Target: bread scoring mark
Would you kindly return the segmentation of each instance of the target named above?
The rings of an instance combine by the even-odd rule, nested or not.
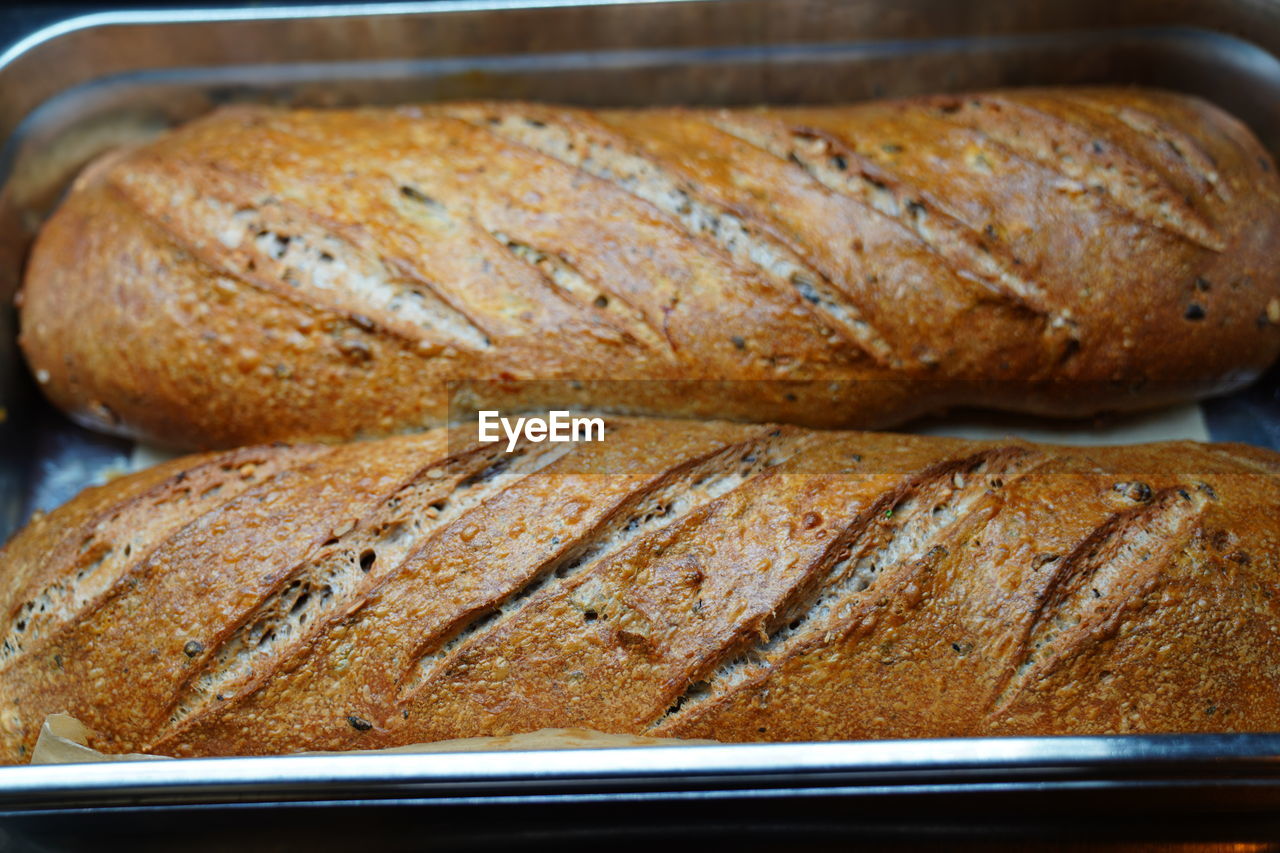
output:
[[[1213,158],[1193,136],[1172,125],[1154,113],[1132,105],[1116,105],[1086,92],[1072,92],[1071,103],[1087,110],[1102,113],[1122,123],[1137,133],[1165,146],[1176,158],[1184,163],[1193,176],[1216,193],[1223,201],[1230,202],[1232,198],[1230,185],[1222,180]]]
[[[157,737],[168,737],[187,719],[209,708],[212,703],[230,702],[294,654],[331,628],[335,622],[361,608],[375,587],[428,547],[434,536],[482,502],[567,454],[569,447],[536,447],[525,443],[510,453],[479,445],[446,459],[433,460],[363,517],[347,522],[314,557],[292,569],[281,581],[281,586],[247,615],[227,638],[203,656],[202,668],[174,698],[167,731]]]
[[[266,482],[283,469],[328,451],[312,447],[267,452],[261,448],[249,448],[225,454],[180,472],[126,502],[114,504],[73,531],[46,556],[52,561],[64,556],[70,563],[63,577],[32,594],[12,612],[0,651],[0,670],[24,652],[34,653],[39,640],[51,636],[86,610],[95,606],[121,580],[142,564],[158,545],[230,502],[246,490]]]
[[[712,663],[706,674],[696,678],[663,713],[648,723],[646,733],[678,725],[731,692],[756,689],[780,661],[828,644],[846,631],[867,601],[867,594],[885,574],[900,572],[921,561],[947,555],[950,535],[961,526],[974,521],[981,508],[991,503],[991,495],[1046,463],[1046,457],[1018,446],[992,449],[973,456],[949,460],[914,473],[893,490],[887,492],[837,534],[823,556],[819,582],[796,590],[802,594],[780,607],[765,635],[733,654]]]
[[[918,188],[909,187],[902,179],[857,153],[849,142],[828,131],[790,125],[781,120],[735,115],[722,112],[708,119],[716,128],[795,165],[831,192],[852,199],[874,215],[886,217],[916,236],[921,245],[950,269],[958,281],[975,283],[987,291],[1046,319],[1050,329],[1074,330],[1068,311],[1050,305],[1043,285],[1015,271],[1015,262],[1005,259],[984,241],[983,234],[926,202]]]
[[[210,218],[224,223],[218,239],[227,250],[233,273],[245,279],[267,276],[318,299],[321,304],[367,318],[392,317],[460,348],[479,350],[489,347],[488,337],[477,325],[447,302],[427,280],[415,274],[410,264],[399,263],[359,244],[350,227],[312,222],[295,205],[270,198],[259,198],[253,206],[241,207],[228,214],[229,204],[204,195],[198,203],[207,207]]]
[[[429,682],[456,669],[458,658],[481,653],[500,627],[515,620],[526,606],[555,596],[566,580],[601,564],[726,495],[751,483],[754,479],[800,452],[809,439],[794,429],[771,429],[747,442],[735,443],[699,459],[689,460],[650,487],[630,495],[625,505],[563,552],[560,557],[539,568],[530,580],[480,611],[464,615],[439,634],[433,647],[424,648],[401,680],[398,695],[402,705]]]
[[[543,280],[548,282],[581,310],[594,316],[606,323],[625,339],[635,342],[642,342],[651,349],[670,355],[673,351],[669,341],[662,331],[653,327],[642,312],[626,301],[624,297],[595,285],[564,255],[543,250],[500,231],[494,231],[490,234],[500,245],[523,263],[535,269]]]
[[[1204,490],[1189,486],[1173,486],[1139,497],[1139,506],[1113,514],[1081,540],[1067,556],[1040,564],[1053,572],[1021,642],[1021,661],[1005,674],[990,706],[995,714],[1076,649],[1085,638],[1085,626],[1117,618],[1147,580],[1165,570],[1177,553],[1185,548],[1211,498]]]
[[[1141,160],[1138,153],[1110,139],[1104,127],[1090,126],[1044,111],[1013,97],[984,96],[946,101],[950,108],[937,110],[938,117],[980,135],[989,143],[1060,177],[1056,189],[1082,198],[1098,194],[1135,220],[1214,251],[1225,251],[1226,245],[1221,235],[1179,195],[1153,164]],[[1108,111],[1082,98],[1073,98],[1068,104],[1123,123],[1147,137],[1162,140],[1155,123],[1140,129],[1114,112]],[[1202,153],[1190,137],[1181,137],[1181,146],[1170,142],[1191,173],[1211,189],[1217,180],[1193,169],[1187,158],[1191,151]]]
[[[756,228],[735,213],[705,197],[690,181],[675,177],[654,160],[640,153],[634,143],[616,130],[605,127],[577,113],[572,118],[538,109],[536,120],[514,108],[497,109],[446,107],[447,112],[607,183],[651,205],[670,217],[690,236],[742,266],[778,282],[790,285],[808,306],[818,310],[818,318],[844,333],[840,336],[826,335],[829,343],[849,342],[882,363],[892,360],[891,350],[850,301],[822,274],[805,263],[792,250]]]
[[[339,352],[360,362],[373,354],[362,335],[388,339],[423,356],[445,355],[452,349],[483,349],[489,346],[486,333],[436,295],[431,286],[400,259],[379,255],[359,227],[330,220],[295,202],[264,193],[251,183],[222,170],[208,176],[205,183],[193,179],[189,170],[155,157],[136,159],[131,170],[117,170],[107,190],[166,235],[178,249],[222,277],[215,285],[215,295],[232,296],[235,286],[247,286],[305,310],[331,312],[359,333],[334,342]]]

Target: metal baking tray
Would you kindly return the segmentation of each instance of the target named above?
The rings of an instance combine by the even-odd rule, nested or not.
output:
[[[662,0],[448,0],[436,3],[100,13],[66,21],[32,34],[0,56],[0,302],[9,306],[31,237],[79,167],[102,150],[141,139],[230,101],[305,105],[372,104],[468,97],[527,98],[597,105],[815,103],[1008,85],[1126,83],[1159,86],[1204,95],[1247,121],[1274,153],[1280,148],[1280,0]],[[245,847],[345,849],[377,839],[379,847],[543,845],[728,840],[747,848],[802,843],[819,850],[855,838],[884,844],[919,837],[1009,842],[1051,832],[1063,840],[1249,842],[1280,836],[1280,733],[1261,735],[980,739],[819,744],[778,744],[521,753],[252,758],[0,768],[0,849],[43,849],[125,842],[138,849]],[[77,429],[40,400],[16,351],[14,314],[0,309],[0,540],[37,510],[52,508],[88,482],[137,461],[132,444]],[[1280,375],[1275,370],[1252,388],[1200,407],[1211,437],[1280,447]]]

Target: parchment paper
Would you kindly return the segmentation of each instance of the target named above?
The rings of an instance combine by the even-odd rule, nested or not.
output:
[[[532,732],[505,736],[458,739],[375,750],[365,750],[293,753],[299,755],[329,755],[466,752],[471,751],[505,751],[700,745],[718,743],[712,740],[654,738],[604,733],[578,728],[548,728]],[[64,713],[46,716],[30,764],[57,764],[105,761],[172,760],[166,756],[143,754],[112,754],[100,752],[86,745],[92,737],[92,731],[75,718]]]

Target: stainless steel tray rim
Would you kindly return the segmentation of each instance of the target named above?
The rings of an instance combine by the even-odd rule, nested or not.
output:
[[[363,4],[325,4],[294,6],[251,6],[240,8],[208,8],[106,11],[79,15],[47,25],[17,41],[0,53],[0,69],[42,44],[78,31],[103,27],[160,24],[201,24],[205,23],[265,20],[287,20],[300,17],[323,18],[358,18],[400,15],[433,15],[453,13],[476,13],[526,9],[708,3],[724,0],[440,0],[433,2],[412,1]]]
[[[78,84],[44,101],[38,110],[85,89],[130,84],[157,74],[169,81],[195,75],[202,81],[250,79],[266,70],[299,69],[287,81],[320,80],[347,75],[353,69],[370,69],[369,74],[402,75],[416,67],[429,66],[432,71],[479,68],[485,71],[507,69],[542,70],[589,56],[611,67],[627,67],[667,60],[695,59],[708,63],[741,59],[745,56],[784,61],[802,58],[815,62],[843,60],[854,54],[869,57],[898,55],[907,50],[938,53],[1051,44],[1084,37],[1097,42],[1161,37],[1169,40],[1216,41],[1237,51],[1237,60],[1253,64],[1280,65],[1280,58],[1247,40],[1231,34],[1195,27],[1162,26],[1118,29],[1076,30],[1052,33],[995,34],[978,38],[946,36],[896,39],[840,40],[817,44],[793,42],[746,46],[611,48],[598,51],[564,51],[519,55],[501,53],[443,57],[427,56],[398,59],[365,59],[243,63],[223,67],[193,66],[121,71]],[[644,2],[697,3],[706,0],[640,0]],[[0,69],[4,64],[4,55],[0,55]]]
[[[910,767],[914,773],[994,772],[1077,767],[1125,769],[1190,764],[1248,763],[1250,770],[1280,774],[1280,734],[1204,735],[1134,735],[931,739],[879,741],[702,745],[548,750],[389,754],[351,753],[209,758],[0,767],[0,791],[6,796],[71,788],[81,791],[109,791],[141,786],[214,788],[278,783],[325,784],[473,783],[579,779],[635,779],[679,775],[685,779],[753,776],[773,768],[785,769],[787,776],[882,774]]]

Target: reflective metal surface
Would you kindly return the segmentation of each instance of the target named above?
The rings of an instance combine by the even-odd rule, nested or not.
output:
[[[1020,84],[1141,83],[1203,94],[1245,119],[1274,152],[1280,145],[1280,3],[1269,0],[972,0],[685,0],[584,2],[454,2],[368,6],[101,14],[69,21],[30,36],[0,57],[0,299],[9,304],[31,236],[77,169],[101,150],[135,141],[229,101],[319,104],[383,103],[457,97],[520,97],[594,104],[816,102]],[[1059,832],[1072,837],[1169,837],[1208,827],[1213,838],[1245,841],[1280,834],[1280,735],[992,739],[557,752],[238,759],[0,769],[0,848],[67,841],[70,831],[116,833],[141,848],[198,823],[187,846],[215,848],[252,826],[259,841],[307,840],[309,850],[348,847],[372,831],[410,845],[428,827],[438,841],[572,843],[575,830],[599,838],[733,837],[772,844],[864,837],[890,840],[911,829],[948,837]],[[13,315],[0,312],[0,539],[36,508],[53,506],[106,469],[126,464],[132,446],[74,428],[39,400],[16,353]],[[1214,436],[1277,446],[1280,417],[1275,372],[1255,388],[1205,407]],[[356,825],[316,825],[316,804]]]
[[[282,800],[343,797],[457,797],[464,794],[502,796],[537,793],[591,795],[622,791],[778,789],[864,789],[871,793],[889,789],[980,784],[987,787],[1014,782],[1061,785],[1068,782],[1180,781],[1192,776],[1224,781],[1280,777],[1280,735],[1265,735],[1018,738],[980,738],[794,744],[751,744],[475,753],[358,755],[201,759],[0,768],[0,789],[7,807],[105,806],[126,803],[164,804],[250,800],[266,797]]]
[[[709,836],[749,850],[787,844],[825,845],[857,838],[864,843],[939,838],[989,842],[1051,837],[1056,840],[1258,840],[1280,832],[1280,735],[965,739],[861,743],[745,745],[474,754],[251,758],[0,768],[0,824],[20,838],[75,842],[90,827],[141,848],[163,849],[181,836],[183,849],[223,849],[232,843],[253,848],[290,839],[317,850],[348,849],[354,844],[415,848],[426,833],[441,844],[504,848],[514,843],[568,846],[583,842],[667,843]]]

